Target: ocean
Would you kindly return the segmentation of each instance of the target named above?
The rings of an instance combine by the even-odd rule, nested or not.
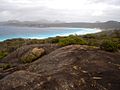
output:
[[[82,28],[75,28],[59,27],[49,27],[45,28],[29,27],[24,27],[8,26],[0,26],[0,41],[3,41],[9,39],[18,38],[33,39],[42,39],[51,37],[62,36],[67,36],[72,34],[75,35],[73,34],[82,35],[87,34],[100,32],[101,31],[100,29],[96,29]]]

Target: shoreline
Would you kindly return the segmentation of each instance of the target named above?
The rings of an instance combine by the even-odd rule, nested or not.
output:
[[[32,36],[28,37],[30,36],[26,37],[27,36],[15,37],[6,39],[2,38],[4,39],[0,39],[0,42],[3,42],[7,40],[18,39],[44,39],[58,37],[56,36],[62,37],[72,35],[79,35],[92,34],[102,32],[103,30],[98,28],[81,28],[75,27],[77,28],[72,27],[74,28],[70,27],[47,27],[48,30],[49,29],[67,29],[65,30],[70,29],[81,29],[80,31],[77,31],[73,32],[75,31],[71,32],[66,32],[68,33],[64,32],[60,32],[59,34],[59,32],[53,35],[47,35],[41,36],[37,36],[33,35],[35,36]],[[46,29],[46,28],[42,28],[45,29]],[[30,28],[29,26],[28,28]],[[83,31],[82,29],[84,29]],[[39,28],[38,27],[38,29],[39,29]]]

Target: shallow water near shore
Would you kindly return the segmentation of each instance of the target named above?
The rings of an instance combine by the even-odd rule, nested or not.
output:
[[[73,34],[82,35],[92,33],[96,33],[101,31],[100,29],[96,29],[82,28],[71,28],[67,27],[69,28],[65,27],[50,27],[44,28],[28,27],[23,27],[7,26],[0,26],[0,41],[3,41],[8,39],[19,38],[23,38],[30,39],[28,38],[33,39],[42,39],[50,37],[61,36],[67,36]]]

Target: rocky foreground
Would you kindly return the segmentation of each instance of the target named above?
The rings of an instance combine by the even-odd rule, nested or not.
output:
[[[22,47],[18,49],[3,59],[0,63],[11,63],[15,66],[11,68],[6,70],[0,70],[0,90],[120,90],[120,52],[112,53],[100,50],[97,48],[92,47],[84,45],[71,45],[63,47],[60,47],[56,45],[46,45],[42,44],[44,45],[30,45]],[[27,64],[22,63],[21,60],[25,60],[29,58],[36,59],[34,62]],[[41,50],[42,47],[42,54],[37,51]]]

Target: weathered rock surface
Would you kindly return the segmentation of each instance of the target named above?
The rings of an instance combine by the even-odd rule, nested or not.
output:
[[[8,75],[0,80],[0,90],[120,90],[120,53],[111,53],[103,51],[96,49],[89,49],[89,47],[87,46],[74,45],[70,45],[56,50],[40,58],[34,62],[28,67],[24,70],[17,71],[9,75]]]
[[[0,65],[3,64],[1,65],[11,64],[12,68],[11,68],[7,70],[2,70],[2,68],[0,68],[0,79],[11,73],[12,73],[18,70],[22,70],[26,68],[26,66],[27,68],[29,64],[24,64],[22,61],[23,60],[28,61],[26,60],[30,61],[34,61],[34,58],[36,61],[36,59],[45,53],[45,55],[46,55],[55,50],[61,47],[55,44],[37,44],[35,45],[27,45],[17,49],[17,50],[10,54],[4,58],[2,59],[4,60],[0,60]],[[22,57],[22,60],[21,59]]]
[[[11,63],[17,65],[15,64],[20,64],[21,62],[21,60],[20,60],[23,55],[24,55],[30,51],[34,50],[33,51],[33,53],[37,54],[35,53],[39,54],[41,53],[35,52],[35,49],[33,48],[43,48],[44,49],[46,54],[48,54],[53,51],[61,47],[57,46],[59,45],[51,44],[37,44],[35,45],[27,45],[17,49],[17,50],[10,54],[4,58],[2,58],[4,59],[0,61],[0,63]]]

